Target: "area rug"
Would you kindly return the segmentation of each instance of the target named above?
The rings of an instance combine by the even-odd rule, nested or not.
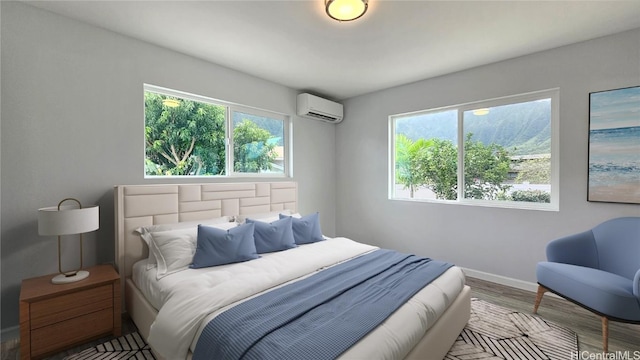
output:
[[[519,312],[476,299],[472,299],[470,320],[445,358],[447,360],[499,359],[519,360],[523,359],[536,360],[563,360],[570,359],[572,355],[577,353],[577,335],[572,331],[545,320],[540,317]],[[149,347],[139,335],[135,332],[85,350],[65,358],[65,360],[122,359],[154,359]]]
[[[570,359],[578,350],[577,336],[575,332],[545,320],[541,317],[519,312],[476,299],[472,299],[471,316],[469,322],[445,358],[447,360],[498,359],[528,359],[563,360]]]
[[[64,358],[64,360],[107,360],[118,359],[155,360],[149,346],[136,331],[123,336],[89,348],[80,352]]]

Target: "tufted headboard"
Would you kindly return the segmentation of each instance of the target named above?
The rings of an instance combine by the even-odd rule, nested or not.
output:
[[[114,188],[116,239],[115,246],[116,266],[120,274],[122,286],[131,274],[134,263],[149,256],[147,246],[134,231],[138,227],[158,224],[209,219],[222,216],[244,215],[289,209],[293,212],[297,212],[297,182],[243,182],[238,183],[177,184],[155,185],[119,185]]]

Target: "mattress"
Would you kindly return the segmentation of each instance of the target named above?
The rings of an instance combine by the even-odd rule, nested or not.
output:
[[[268,280],[274,276],[260,268],[260,263],[283,264],[292,264],[310,257],[322,257],[327,253],[332,256],[338,253],[346,253],[341,261],[345,261],[355,256],[376,249],[376,247],[357,243],[345,238],[336,238],[318,243],[303,245],[295,249],[269,254],[261,254],[263,262],[254,261],[238,264],[199,269],[188,269],[156,280],[156,269],[147,269],[146,259],[136,263],[133,270],[132,279],[153,307],[160,311],[167,304],[176,303],[175,297],[183,296],[185,284],[199,284],[188,287],[201,286],[195,279],[203,278],[207,286],[227,285],[227,291],[236,288],[242,292],[240,279],[254,278],[259,273]],[[464,274],[460,268],[452,267],[426,287],[421,290],[384,322],[340,357],[346,359],[366,358],[389,359],[403,358],[420,340],[425,332],[432,326],[458,295],[464,286]],[[313,271],[303,276],[296,276],[292,279],[253,293],[238,300],[232,298],[217,300],[228,303],[201,317],[201,321],[189,325],[195,328],[194,336],[185,337],[189,350],[193,351],[200,333],[208,321],[230,307],[264,292],[311,275],[325,267],[334,264],[320,265]],[[157,342],[163,342],[171,336],[168,332],[155,337]],[[190,309],[194,306],[182,306]],[[167,346],[173,349],[175,345]]]

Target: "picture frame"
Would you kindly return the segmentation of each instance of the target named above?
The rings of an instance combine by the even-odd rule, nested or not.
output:
[[[587,200],[594,202],[604,202],[640,204],[640,86],[631,87],[595,92],[591,92],[589,96],[589,136],[588,159],[588,191]]]

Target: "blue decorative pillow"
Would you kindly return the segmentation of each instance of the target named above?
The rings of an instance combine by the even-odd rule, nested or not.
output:
[[[292,226],[292,218],[288,216],[270,223],[249,219],[251,218],[246,219],[247,224],[251,223],[255,225],[254,236],[256,249],[258,253],[265,253],[285,250],[296,247]]]
[[[320,226],[318,213],[316,213],[298,218],[292,217],[292,229],[295,243],[299,245],[313,243],[324,240]],[[279,218],[291,217],[281,214]]]
[[[246,261],[259,258],[256,249],[254,239],[254,224],[244,224],[227,230],[224,230],[208,226],[198,225],[197,244],[191,268],[200,268],[233,263]]]

